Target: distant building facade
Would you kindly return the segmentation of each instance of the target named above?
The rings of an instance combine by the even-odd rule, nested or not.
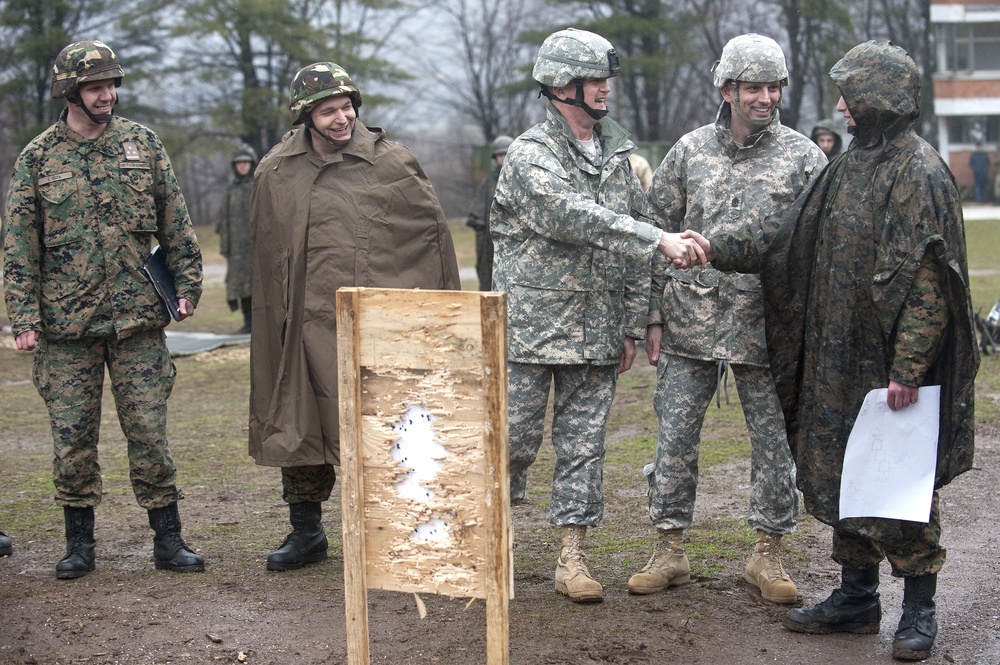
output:
[[[930,0],[930,18],[935,34],[934,110],[938,120],[939,151],[949,164],[963,193],[972,190],[973,176],[969,163],[970,154],[979,142],[993,156],[1000,145],[1000,0]]]

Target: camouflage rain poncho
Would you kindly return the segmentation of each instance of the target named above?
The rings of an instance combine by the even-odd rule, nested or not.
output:
[[[850,51],[831,71],[858,126],[849,150],[831,163],[799,205],[799,215],[765,222],[738,234],[713,238],[717,268],[761,271],[764,285],[769,353],[788,428],[788,434],[808,510],[825,523],[836,524],[839,519],[840,472],[847,440],[864,397],[870,389],[887,387],[890,378],[911,385],[942,385],[936,486],[940,487],[971,467],[974,443],[973,384],[979,361],[969,294],[961,201],[951,173],[936,152],[912,130],[918,110],[919,73],[905,52],[888,44],[869,42]],[[900,526],[896,520],[846,520],[840,526],[877,539]],[[922,264],[935,276],[937,288],[928,289],[915,279]],[[949,316],[943,329],[929,314],[936,308]]]

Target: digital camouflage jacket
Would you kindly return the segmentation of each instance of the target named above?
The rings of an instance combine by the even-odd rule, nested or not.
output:
[[[705,235],[733,231],[763,217],[786,210],[808,188],[828,162],[823,152],[804,135],[782,125],[777,113],[770,124],[748,138],[744,145],[736,144],[730,131],[731,106],[723,101],[715,122],[684,135],[670,150],[654,174],[650,197],[652,215],[666,231],[677,232],[690,228]],[[649,323],[664,323],[661,348],[668,353],[699,360],[725,360],[740,364],[767,366],[763,298],[758,274],[723,273],[709,265],[680,270],[659,256],[654,258]]]
[[[202,291],[202,259],[186,206],[164,147],[152,130],[120,117],[114,117],[99,137],[87,141],[70,129],[63,116],[28,144],[17,159],[7,197],[4,271],[6,304],[14,335],[33,329],[50,338],[78,338],[88,336],[115,336],[122,339],[136,332],[169,324],[167,311],[141,269],[154,244],[162,246],[179,296],[197,305]]]
[[[493,289],[508,293],[508,359],[514,362],[544,364],[615,364],[620,359],[626,334],[637,339],[644,337],[647,317],[650,263],[661,233],[645,214],[645,196],[626,159],[635,148],[627,133],[609,118],[602,119],[594,130],[603,157],[595,165],[585,156],[562,116],[550,106],[546,121],[529,129],[512,143],[502,169],[489,221],[495,246]]]
[[[826,524],[838,524],[841,471],[847,440],[866,393],[887,386],[890,379],[911,385],[942,385],[936,486],[942,486],[972,466],[974,442],[974,379],[979,362],[969,290],[961,201],[953,177],[943,160],[913,129],[919,91],[919,73],[905,52],[891,45],[870,42],[851,50],[831,71],[858,126],[849,150],[833,161],[801,203],[797,214],[759,224],[737,234],[711,238],[719,269],[762,270],[771,364],[785,415],[789,439],[807,509]],[[900,529],[899,521],[867,518],[846,520],[838,525],[880,540],[879,534]]]

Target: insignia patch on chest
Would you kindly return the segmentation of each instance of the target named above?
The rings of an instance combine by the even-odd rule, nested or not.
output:
[[[141,158],[138,150],[135,144],[131,142],[124,142],[123,147],[126,160],[131,161],[137,161]]]

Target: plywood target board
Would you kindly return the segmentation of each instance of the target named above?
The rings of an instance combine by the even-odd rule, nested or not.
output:
[[[506,349],[505,295],[496,293],[353,288],[338,290],[338,354],[341,408],[341,449],[345,566],[349,643],[353,623],[357,631],[354,647],[367,649],[367,588],[486,599],[492,653],[502,639],[503,659],[491,657],[488,662],[506,662],[507,601],[513,594],[507,458]]]

